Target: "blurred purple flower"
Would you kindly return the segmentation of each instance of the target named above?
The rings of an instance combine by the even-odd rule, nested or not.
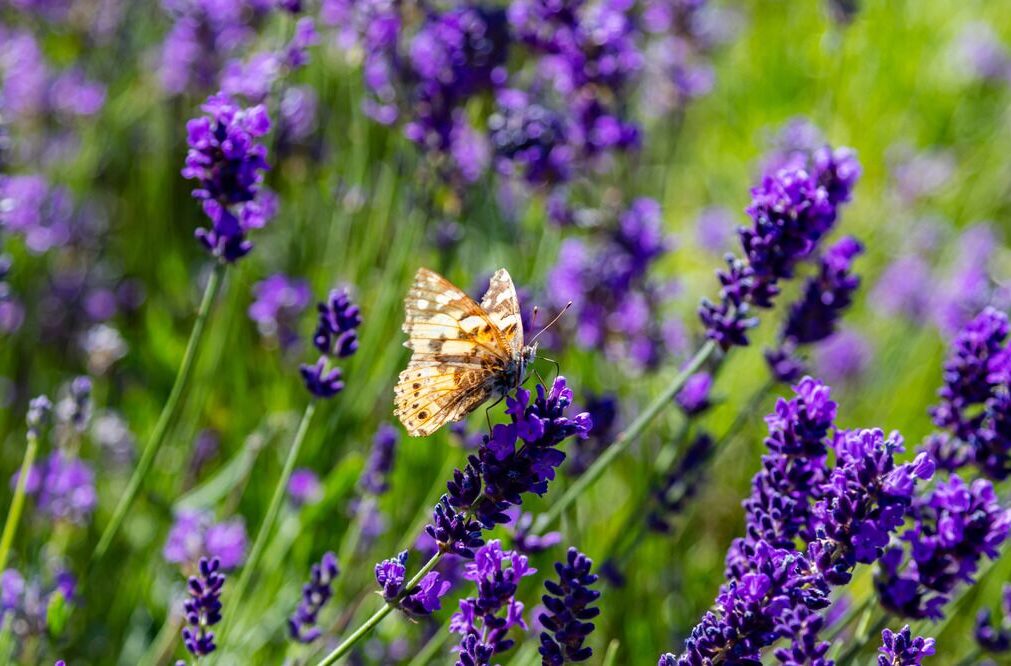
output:
[[[701,247],[712,253],[722,253],[728,250],[736,224],[733,213],[727,208],[720,206],[711,206],[701,211],[697,217],[696,228],[696,236]]]
[[[299,339],[297,328],[299,319],[311,301],[311,293],[308,283],[304,280],[289,277],[281,273],[276,273],[255,284],[252,290],[255,299],[248,309],[248,315],[257,325],[260,335],[265,338],[277,341],[282,350],[290,350],[297,346]]]
[[[215,523],[210,513],[194,510],[184,509],[177,512],[174,523],[169,531],[163,551],[163,556],[167,562],[188,567],[195,567],[201,557],[219,558],[223,569],[227,570],[239,566],[244,559],[247,541],[244,520],[240,517],[226,521]]]
[[[305,468],[294,470],[289,480],[287,489],[288,495],[292,502],[297,506],[315,503],[322,497],[322,488],[318,477],[313,471]]]
[[[818,375],[833,384],[851,381],[861,375],[867,368],[873,353],[870,342],[855,330],[843,328],[816,346],[813,351],[813,363]]]
[[[954,48],[957,63],[967,77],[990,83],[1007,84],[1011,81],[1011,56],[1006,45],[1002,43],[991,26],[981,22],[974,22],[966,25],[955,39]]]
[[[54,520],[63,520],[78,524],[86,524],[97,504],[97,496],[94,472],[88,464],[62,451],[56,450],[46,460],[33,466],[29,471],[26,481],[26,494],[35,498],[40,511]],[[10,483],[15,484],[19,475],[15,473]]]

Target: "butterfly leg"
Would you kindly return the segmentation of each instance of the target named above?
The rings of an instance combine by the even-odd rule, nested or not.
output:
[[[490,420],[490,410],[496,406],[504,400],[505,396],[503,395],[498,398],[495,402],[490,405],[485,409],[485,413],[489,434],[491,433],[492,427]]]

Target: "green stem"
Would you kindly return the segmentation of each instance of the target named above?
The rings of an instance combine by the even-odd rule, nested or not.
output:
[[[38,436],[30,431],[27,439],[27,443],[10,508],[8,512],[0,541],[0,571],[5,570],[14,536],[23,510],[27,480],[38,449]]]
[[[448,630],[448,626],[444,626],[431,637],[418,651],[408,664],[407,666],[425,666],[435,662],[435,656],[445,644],[451,635]]]
[[[92,566],[104,557],[122,525],[123,521],[153,464],[156,456],[164,442],[181,405],[181,399],[189,383],[204,334],[209,313],[220,291],[227,265],[223,263],[217,263],[207,283],[182,360],[170,393],[148,442],[109,523],[103,533],[91,559]]]
[[[836,661],[836,663],[841,665],[849,663],[866,645],[869,641],[871,636],[875,635],[879,636],[888,623],[890,616],[886,613],[880,616],[871,628],[862,627],[849,643],[844,651]]]
[[[672,380],[667,386],[639,415],[628,428],[619,434],[594,462],[562,495],[547,511],[539,516],[532,529],[532,533],[542,533],[561,516],[563,512],[577,500],[583,492],[596,482],[617,457],[621,455],[659,413],[669,405],[688,379],[697,371],[716,349],[715,341],[709,340],[698,350],[689,362]]]
[[[381,607],[336,648],[318,663],[317,666],[329,666],[335,663],[340,658],[346,655],[354,646],[358,642],[367,635],[388,615],[398,606],[399,599],[392,601],[388,601]],[[404,588],[405,591],[411,590],[419,584],[424,576],[433,570],[444,555],[441,551],[433,556],[411,580],[407,582]]]
[[[289,450],[279,479],[276,485],[266,514],[258,532],[249,556],[244,565],[228,604],[233,608],[242,608],[242,602],[247,588],[261,560],[280,511],[290,478],[316,408],[316,400],[312,399],[306,406],[291,446]],[[230,627],[231,623],[227,618],[219,635],[219,643],[224,644],[222,640]],[[228,617],[235,617],[234,613]]]

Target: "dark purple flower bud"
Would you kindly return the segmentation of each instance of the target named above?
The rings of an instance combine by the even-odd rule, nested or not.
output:
[[[909,626],[905,625],[901,631],[895,633],[886,628],[882,633],[882,645],[879,649],[878,666],[920,666],[924,658],[935,654],[935,642],[934,638],[913,637]]]
[[[314,365],[304,364],[300,365],[300,372],[307,390],[313,395],[319,398],[330,398],[341,392],[344,387],[341,369],[337,367],[329,368],[329,362],[326,356],[321,356]]]
[[[347,288],[331,291],[326,302],[318,304],[319,319],[313,341],[318,350],[324,354],[344,359],[354,354],[358,347],[357,329],[362,323],[360,309],[352,302]]]
[[[310,580],[303,588],[302,600],[294,613],[288,620],[289,632],[292,639],[301,643],[311,643],[321,635],[321,631],[317,625],[318,615],[321,610],[332,597],[332,583],[339,573],[339,568],[336,556],[333,552],[326,552],[319,563],[314,563],[311,568]]]
[[[220,597],[225,580],[225,575],[219,572],[221,562],[216,558],[210,561],[206,558],[201,558],[199,565],[199,576],[189,577],[188,588],[189,597],[184,604],[184,612],[188,626],[182,629],[183,642],[187,650],[196,657],[207,656],[216,649],[214,634],[208,628],[220,622],[222,606]]]
[[[570,548],[565,562],[558,562],[554,565],[559,581],[545,580],[547,593],[541,597],[546,610],[538,619],[545,630],[540,634],[542,662],[545,666],[561,666],[565,663],[586,661],[592,654],[592,648],[583,644],[595,627],[591,620],[599,614],[600,609],[592,605],[600,598],[600,591],[590,588],[599,578],[591,572],[592,560],[574,548]]]
[[[359,484],[363,491],[377,495],[383,495],[389,488],[389,476],[394,462],[397,444],[399,440],[399,431],[388,423],[380,424],[373,441],[373,447],[368,461],[360,479]]]

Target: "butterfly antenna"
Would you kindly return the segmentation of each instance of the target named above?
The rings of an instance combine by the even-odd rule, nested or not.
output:
[[[534,305],[532,311],[531,320],[530,324],[533,329],[536,325],[537,318],[540,311],[538,306]]]
[[[535,334],[527,344],[532,345],[537,338],[557,322],[572,305],[572,301],[570,300],[555,317]]]

